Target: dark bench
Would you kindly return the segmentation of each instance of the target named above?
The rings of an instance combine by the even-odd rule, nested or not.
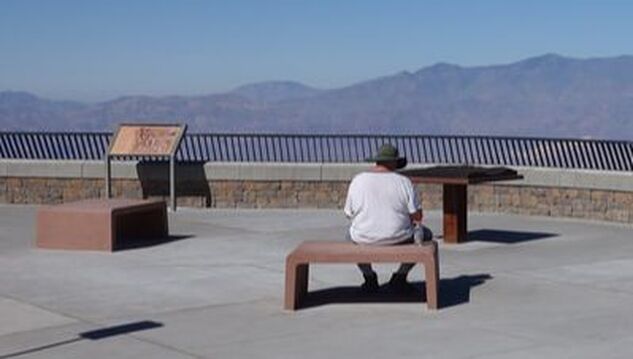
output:
[[[159,200],[107,199],[92,199],[55,205],[40,207],[37,212],[36,245],[41,248],[56,249],[91,250],[113,251],[125,245],[124,240],[129,239],[156,239],[168,237],[168,221],[165,201]]]
[[[309,263],[389,263],[393,262],[404,263],[419,263],[424,267],[426,284],[426,300],[428,309],[438,309],[438,301],[439,261],[438,259],[437,242],[429,242],[422,245],[372,246],[355,244],[350,242],[336,241],[306,241],[301,244],[287,256],[285,274],[285,291],[284,308],[288,310],[297,310],[308,292]]]

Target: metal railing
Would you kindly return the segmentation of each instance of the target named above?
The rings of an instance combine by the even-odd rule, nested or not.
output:
[[[475,136],[380,135],[306,135],[272,134],[206,134],[199,133],[186,135],[177,156],[178,161],[263,162],[360,162],[374,154],[383,143],[393,143],[411,163],[500,165],[624,171],[633,171],[633,142],[625,141]],[[100,160],[107,149],[111,133],[71,132],[67,133],[31,132],[0,132],[0,159],[13,159]]]

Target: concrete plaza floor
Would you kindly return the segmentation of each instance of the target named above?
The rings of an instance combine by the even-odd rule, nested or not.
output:
[[[400,297],[384,286],[378,294],[366,296],[357,289],[362,277],[352,265],[316,265],[311,268],[309,307],[296,312],[282,311],[284,256],[303,239],[342,239],[347,223],[340,212],[327,210],[204,210],[182,209],[170,215],[171,242],[108,253],[41,250],[32,247],[35,207],[0,205],[0,358],[372,358],[629,358],[633,356],[633,227],[624,225],[494,214],[471,214],[469,226],[472,241],[466,244],[440,247],[441,278],[440,311],[427,311],[418,296]],[[436,233],[440,231],[441,213],[429,212],[427,223]],[[377,266],[382,283],[387,281],[394,265]],[[417,268],[410,278],[421,288],[422,272]]]

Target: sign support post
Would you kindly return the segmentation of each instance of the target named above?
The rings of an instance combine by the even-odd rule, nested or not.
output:
[[[109,153],[106,153],[105,160],[105,198],[107,199],[111,198],[111,168],[110,157]]]
[[[170,196],[170,205],[173,211],[176,211],[176,176],[175,155],[171,155],[169,161],[169,168]]]

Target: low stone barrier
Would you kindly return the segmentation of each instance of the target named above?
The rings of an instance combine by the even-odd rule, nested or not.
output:
[[[349,182],[354,175],[369,168],[367,164],[271,163],[221,163],[180,164],[177,171],[177,188],[179,206],[231,208],[342,208]],[[526,178],[521,181],[500,182],[469,187],[469,207],[471,211],[512,213],[534,215],[581,218],[628,223],[633,223],[633,173],[515,167]],[[104,191],[104,163],[97,161],[50,161],[0,160],[0,203],[31,204],[58,203],[102,196]],[[117,162],[112,167],[114,197],[151,198],[168,196],[167,165],[159,163]],[[441,209],[441,185],[421,184],[419,188],[426,209]]]

